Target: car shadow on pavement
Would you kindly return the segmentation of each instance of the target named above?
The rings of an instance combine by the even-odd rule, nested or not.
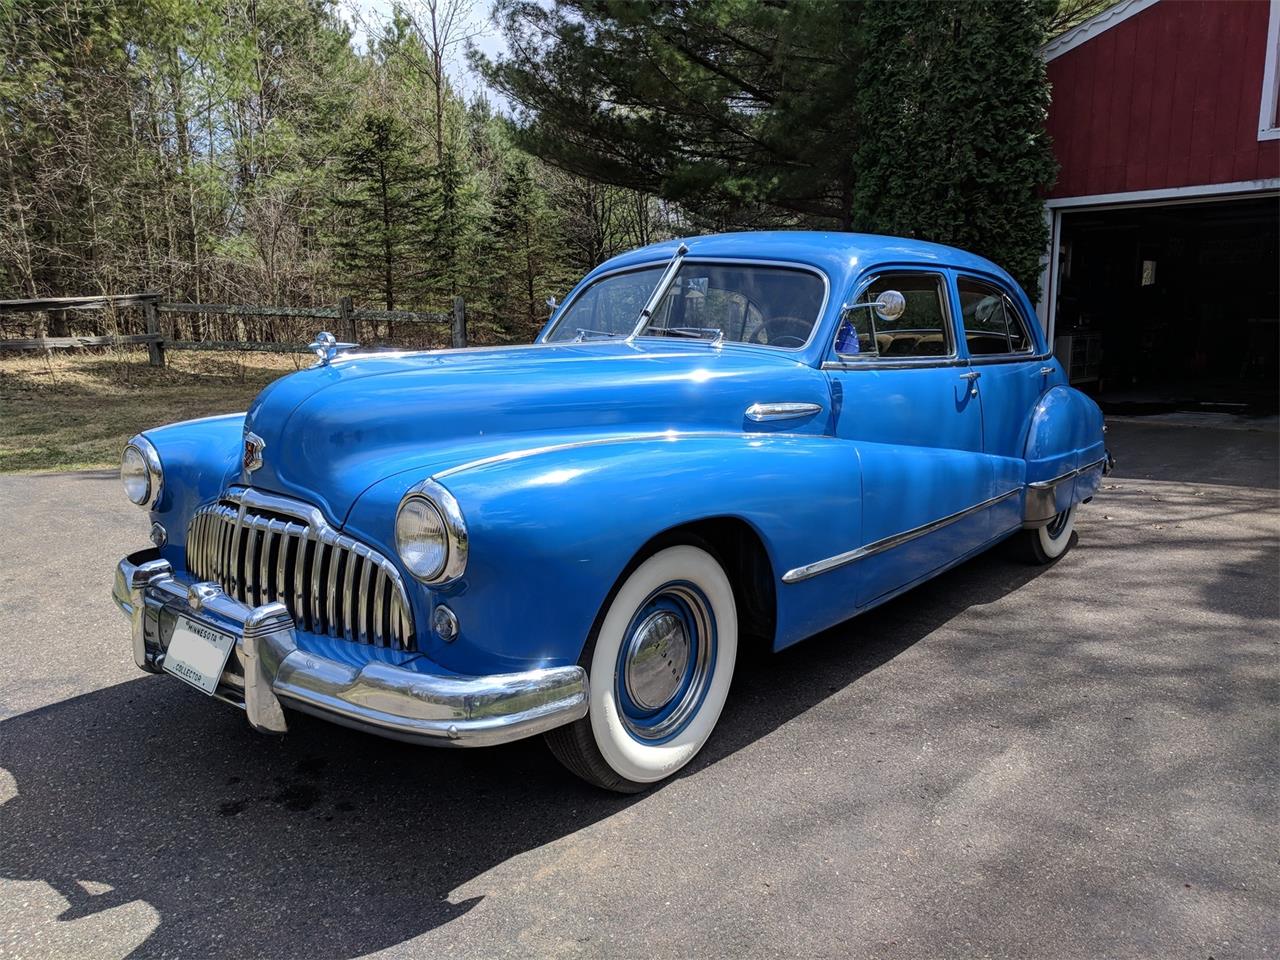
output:
[[[292,713],[290,734],[277,740],[252,733],[240,713],[166,678],[141,677],[0,722],[0,768],[11,773],[16,790],[0,808],[0,880],[47,882],[71,905],[58,919],[71,920],[139,900],[152,905],[160,921],[134,955],[206,954],[218,948],[241,955],[351,957],[404,942],[469,911],[482,897],[451,899],[451,892],[511,858],[579,831],[644,799],[604,793],[579,782],[556,764],[539,739],[475,752],[438,750],[383,740]],[[1019,565],[998,550],[975,559],[898,600],[777,655],[744,657],[717,734],[682,777],[695,776],[867,675],[970,607],[997,601],[1047,569]]]

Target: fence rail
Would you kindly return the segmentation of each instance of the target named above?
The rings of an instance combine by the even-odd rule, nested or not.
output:
[[[56,319],[54,333],[62,333],[68,312],[122,308],[141,308],[147,333],[128,335],[72,336],[61,335],[0,339],[0,352],[83,348],[146,344],[151,365],[163,366],[166,349],[277,352],[306,352],[308,348],[296,340],[180,339],[176,336],[165,338],[161,330],[160,314],[260,318],[331,320],[340,337],[359,344],[361,324],[398,323],[434,324],[448,327],[453,348],[467,347],[467,323],[464,299],[456,296],[451,312],[422,312],[354,308],[350,297],[342,299],[336,307],[291,307],[233,304],[199,304],[162,302],[159,292],[124,295],[0,301],[0,316],[43,312]]]

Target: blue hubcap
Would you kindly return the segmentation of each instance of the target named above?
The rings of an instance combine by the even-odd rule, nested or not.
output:
[[[1047,531],[1050,538],[1056,540],[1062,533],[1065,527],[1070,514],[1069,510],[1060,513],[1053,517],[1047,526]]]
[[[714,665],[716,643],[714,618],[705,595],[694,584],[674,580],[652,593],[632,617],[620,648],[615,677],[615,697],[623,724],[632,736],[646,743],[661,743],[679,734],[696,714],[707,692]]]

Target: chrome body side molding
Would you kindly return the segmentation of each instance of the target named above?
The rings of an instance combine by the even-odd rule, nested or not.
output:
[[[1023,514],[1023,528],[1033,528],[1044,526],[1058,514],[1059,488],[1081,476],[1095,470],[1101,470],[1105,476],[1110,473],[1114,465],[1114,459],[1109,453],[1103,457],[1048,480],[1039,481],[1028,484]]]
[[[775,402],[773,403],[754,403],[745,410],[745,418],[754,422],[766,422],[804,418],[819,413],[823,409],[820,404],[807,402]]]
[[[980,511],[991,507],[1021,493],[1020,488],[1006,492],[958,512],[829,558],[787,571],[782,578],[783,583],[796,583],[894,548],[941,529]]]

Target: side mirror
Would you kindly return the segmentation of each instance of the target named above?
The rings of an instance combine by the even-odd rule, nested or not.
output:
[[[873,308],[877,316],[886,321],[893,321],[898,319],[905,313],[906,303],[905,296],[898,291],[890,289],[882,292],[877,300],[854,303],[845,305],[844,310],[850,310],[858,308]]]
[[[890,289],[882,292],[875,305],[875,312],[882,320],[891,321],[899,319],[906,311],[906,301],[904,295],[898,291]]]

